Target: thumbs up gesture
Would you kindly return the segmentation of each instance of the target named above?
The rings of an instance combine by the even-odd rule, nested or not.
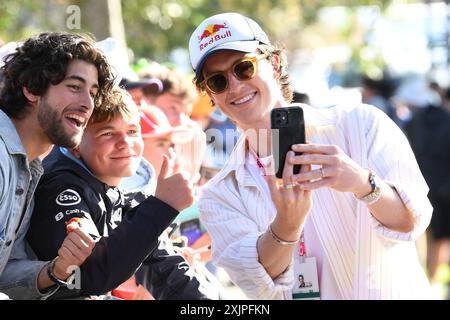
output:
[[[191,206],[193,202],[193,187],[186,174],[182,172],[171,174],[173,168],[170,168],[168,157],[164,155],[163,164],[162,164],[160,173],[157,180],[157,185],[155,195],[155,197],[166,203],[178,211],[180,211]]]

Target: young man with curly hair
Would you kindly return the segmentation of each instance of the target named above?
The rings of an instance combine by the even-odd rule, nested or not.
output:
[[[80,143],[83,132],[95,105],[100,104],[104,96],[112,88],[113,78],[109,65],[104,55],[94,47],[92,41],[82,36],[65,33],[44,33],[28,39],[17,47],[15,51],[4,58],[4,65],[1,69],[3,81],[0,97],[0,178],[0,290],[17,299],[41,298],[51,293],[59,281],[65,281],[70,274],[66,271],[69,266],[79,266],[91,252],[94,242],[85,232],[77,228],[67,236],[58,252],[59,256],[52,262],[35,260],[33,254],[24,238],[29,226],[33,204],[33,196],[38,181],[43,171],[39,156],[45,153],[52,144],[68,147],[75,147]]]

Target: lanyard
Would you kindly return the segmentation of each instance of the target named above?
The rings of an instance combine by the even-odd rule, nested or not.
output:
[[[305,258],[307,254],[306,249],[306,245],[304,239],[304,232],[303,230],[300,237],[299,248],[299,256],[303,258]]]
[[[258,168],[261,173],[262,176],[266,176],[266,170],[267,166],[262,163],[260,159],[256,153],[251,147],[247,145],[248,150],[255,160]]]

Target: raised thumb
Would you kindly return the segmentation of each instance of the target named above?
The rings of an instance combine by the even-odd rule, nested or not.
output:
[[[158,181],[166,178],[168,174],[169,168],[169,158],[165,155],[163,155],[163,164],[162,162],[160,173],[158,177]]]

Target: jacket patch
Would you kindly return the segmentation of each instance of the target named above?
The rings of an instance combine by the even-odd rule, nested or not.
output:
[[[69,209],[63,212],[64,211],[59,212],[55,215],[55,219],[56,221],[60,221],[64,216],[68,216],[74,214],[85,216],[87,215],[87,212],[84,211],[76,208],[74,209]]]
[[[61,212],[59,212],[56,216],[55,214],[55,219],[56,221],[60,221],[64,216],[65,215]]]
[[[69,206],[73,205],[78,204],[81,202],[81,198],[77,192],[71,189],[66,189],[58,195],[56,199],[56,203],[59,205],[65,206]]]

